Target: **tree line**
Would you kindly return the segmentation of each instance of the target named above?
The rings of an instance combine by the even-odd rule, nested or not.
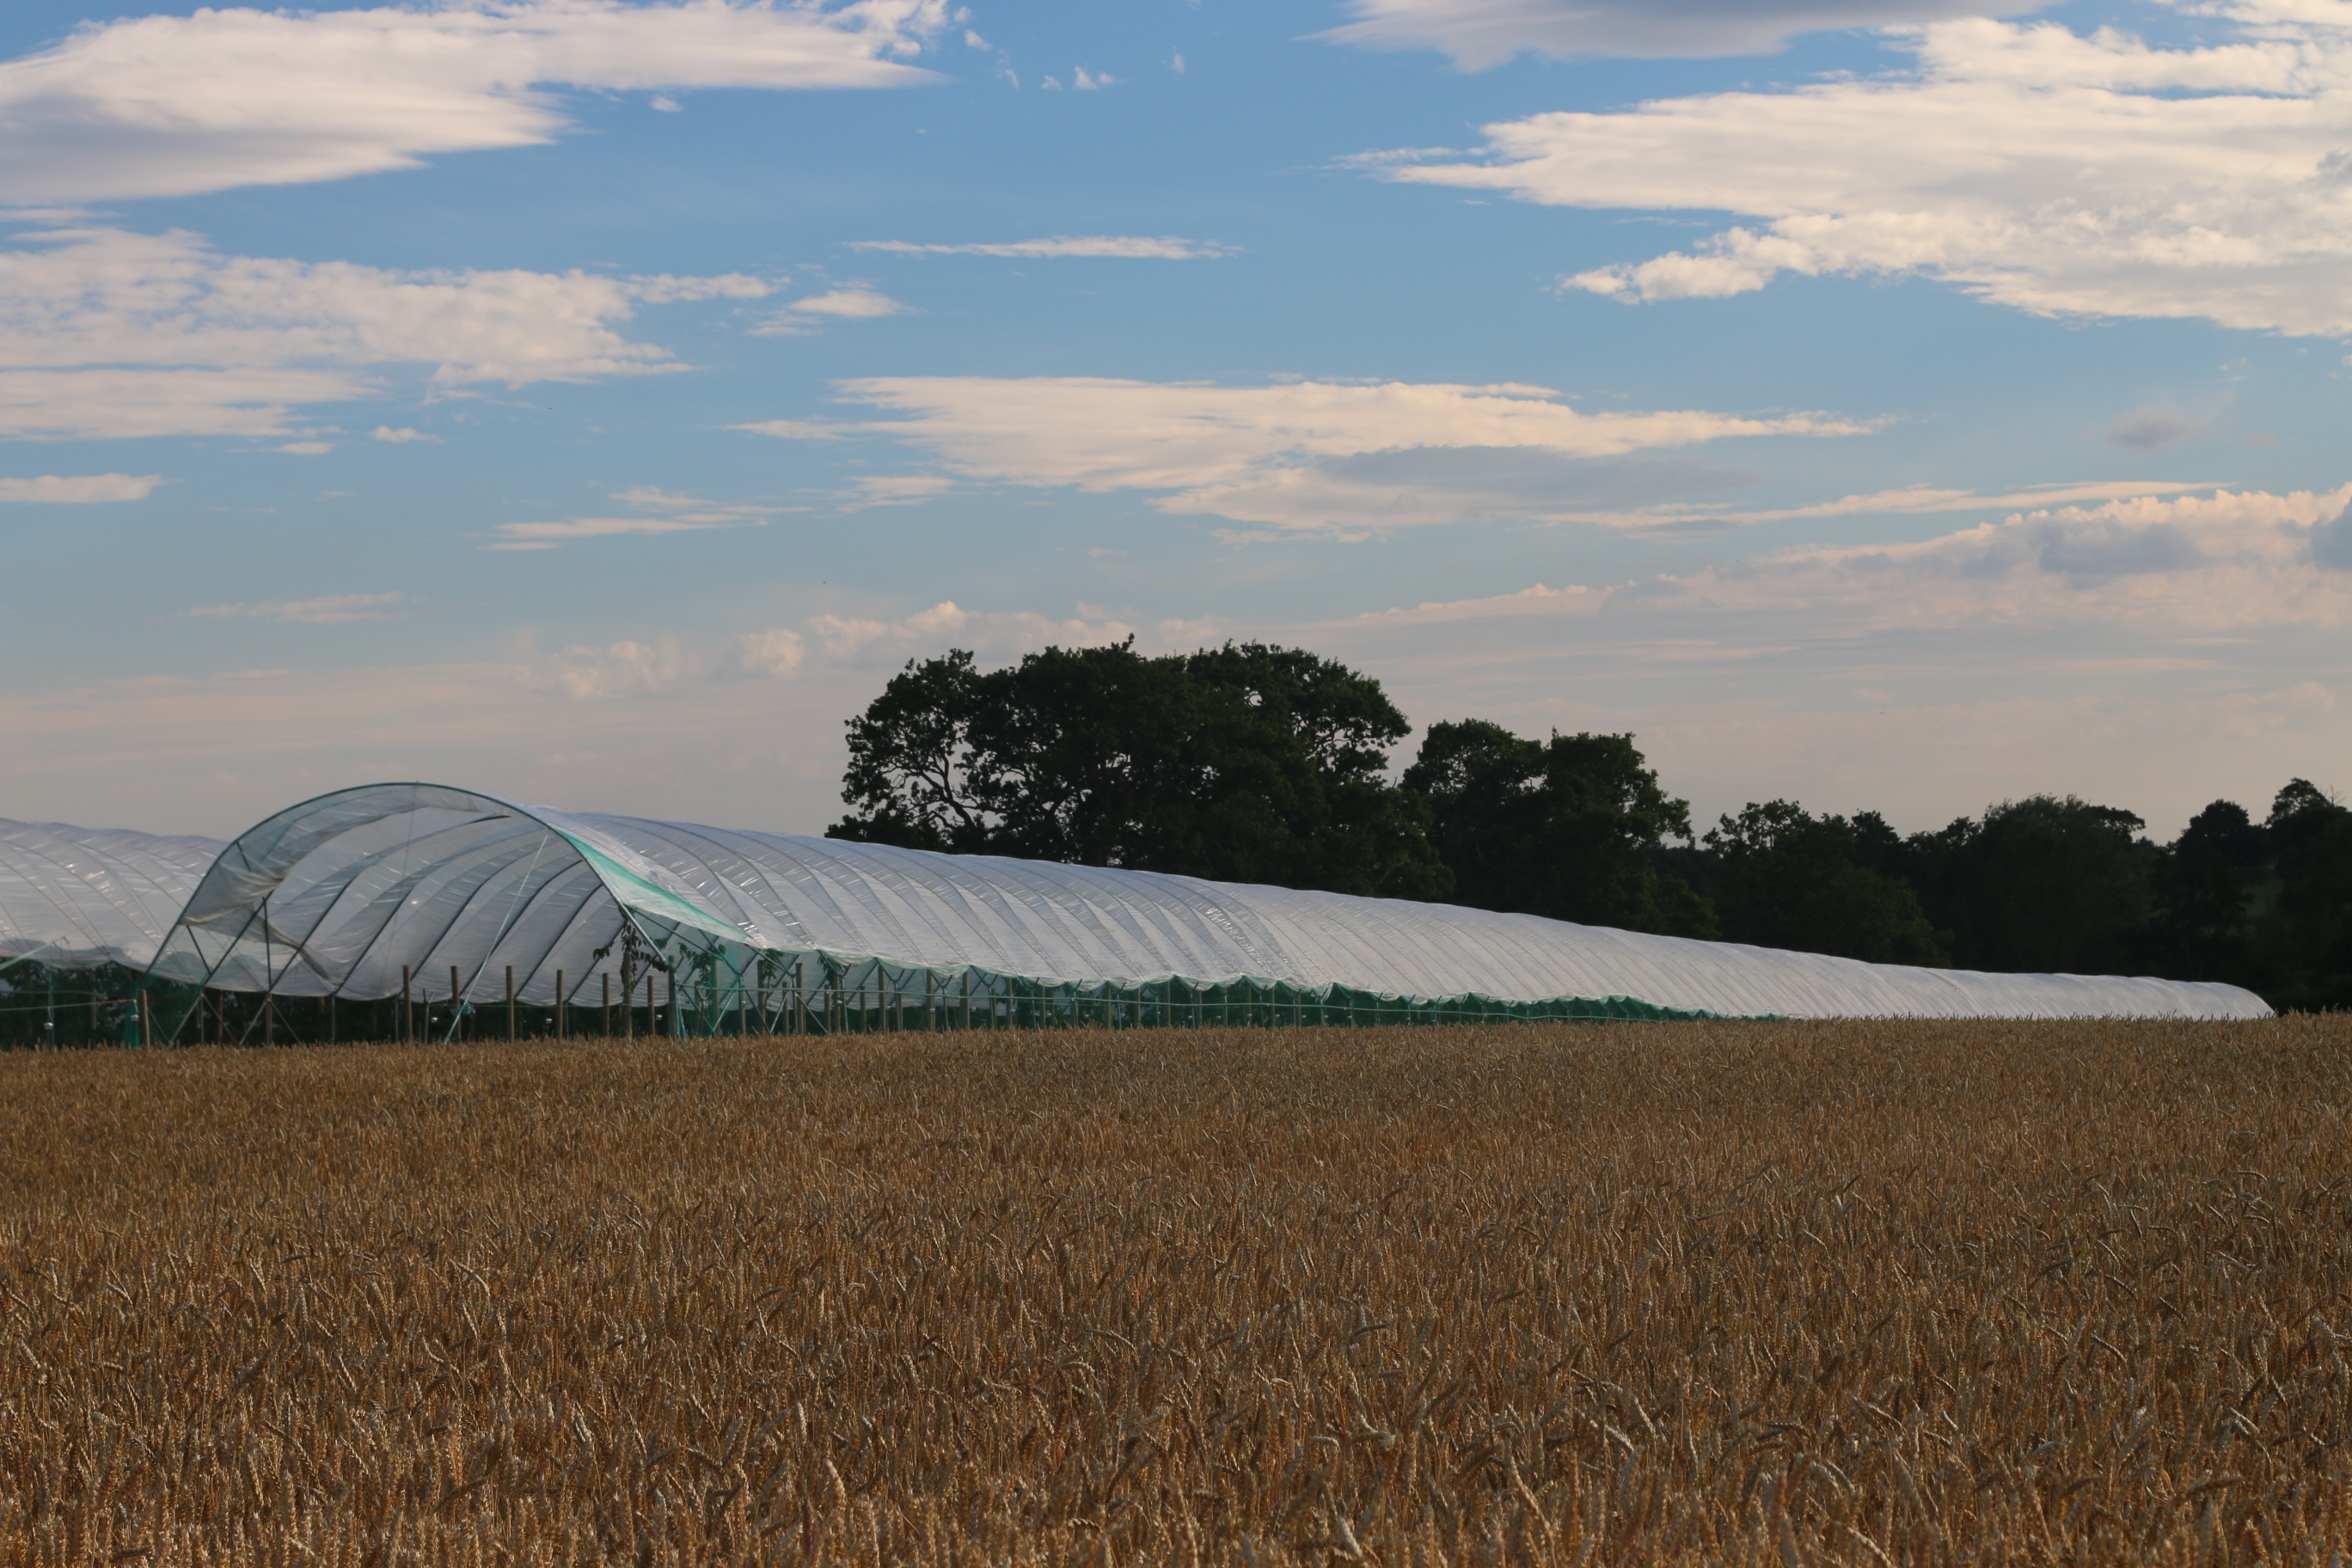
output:
[[[2279,789],[2262,817],[2229,800],[2212,802],[2172,844],[2153,843],[2132,811],[2047,794],[2005,802],[1937,830],[1901,835],[1875,812],[1817,815],[1786,799],[1751,805],[1697,831],[1685,801],[1668,795],[1630,734],[1559,733],[1536,741],[1479,719],[1432,725],[1410,765],[1391,780],[1389,755],[1412,727],[1375,679],[1309,651],[1250,643],[1147,658],[1129,642],[1108,647],[1042,649],[1003,669],[982,670],[968,650],[908,664],[848,727],[847,816],[826,831],[838,838],[1460,904],[1645,931],[1905,963],[2001,972],[2130,973],[2242,984],[2282,1009],[2352,1005],[2352,812],[2300,778]]]

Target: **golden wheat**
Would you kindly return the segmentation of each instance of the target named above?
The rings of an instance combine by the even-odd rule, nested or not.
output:
[[[1741,1025],[1036,1035],[11,1056],[0,1067],[0,1563],[2325,1563],[2352,1534],[2345,1438],[2352,1430],[2352,1026],[2304,1017],[2258,1025]]]

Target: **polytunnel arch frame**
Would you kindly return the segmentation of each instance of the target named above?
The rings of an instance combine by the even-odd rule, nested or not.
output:
[[[993,1026],[1086,1023],[1356,1023],[1801,1016],[2266,1016],[2260,999],[2230,986],[2117,977],[2001,975],[1925,970],[1580,926],[1529,916],[1108,868],[931,851],[534,807],[475,790],[412,782],[353,786],[291,805],[237,836],[215,860],[156,957],[160,980],[271,995],[393,997],[405,961],[421,979],[454,962],[449,997],[462,1007],[506,964],[520,973],[520,1004],[570,1005],[635,943],[671,978],[670,1033],[772,1030],[786,1016],[808,1032],[905,1026],[919,984],[926,1027],[960,1021]]]
[[[681,931],[712,923],[705,914],[554,820],[546,810],[461,787],[412,781],[352,786],[314,796],[277,812],[226,843],[184,907],[148,970],[157,979],[204,989],[294,994],[280,984],[299,962],[328,985],[301,994],[372,1000],[387,999],[380,981],[371,994],[352,988],[398,922],[396,909],[373,922],[358,949],[331,971],[310,948],[322,923],[347,909],[355,874],[347,874],[300,931],[283,930],[270,906],[290,873],[335,836],[297,831],[337,805],[407,795],[406,811],[379,813],[378,820],[436,807],[454,818],[420,836],[408,823],[394,887],[412,905],[417,882],[443,867],[416,852],[452,829],[506,822],[530,825],[530,849],[489,943],[457,969],[464,973],[450,999],[468,1005],[522,914],[558,885],[554,877],[533,885],[533,876],[552,845],[562,844],[553,870],[583,870],[612,904],[611,933],[566,992],[576,994],[597,977],[599,965],[629,931],[641,941],[635,954],[659,971],[673,966],[664,952]],[[424,984],[430,970],[425,960],[480,906],[471,895],[446,911],[408,968]],[[257,944],[261,954],[258,986],[236,959]],[[663,911],[667,933],[646,929],[652,908]],[[543,960],[577,923],[576,918],[552,935]],[[173,1020],[167,1037],[175,1042],[193,1008]],[[209,953],[204,936],[228,932]],[[536,981],[541,962],[529,967],[525,982]],[[547,999],[561,1006],[572,1003],[568,994]],[[330,825],[343,831],[356,825],[349,820]]]

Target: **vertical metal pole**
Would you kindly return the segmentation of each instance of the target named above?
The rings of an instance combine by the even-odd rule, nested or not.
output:
[[[450,970],[452,991],[452,1007],[449,1037],[454,1041],[463,1037],[462,989],[458,965],[452,964]]]
[[[509,965],[505,966],[507,1025],[507,1039],[511,1044],[516,1039],[516,1000],[513,966]]]
[[[559,968],[556,977],[556,1005],[554,1019],[556,1038],[560,1041],[567,1037],[567,1021],[568,994],[565,989],[565,972]]]
[[[403,1043],[414,1043],[415,1036],[412,1002],[413,984],[411,966],[404,964],[401,1013]]]

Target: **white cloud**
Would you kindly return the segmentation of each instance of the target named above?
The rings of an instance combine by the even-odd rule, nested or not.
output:
[[[1175,237],[1056,236],[1049,237],[1002,243],[923,244],[902,241],[852,241],[852,249],[892,254],[968,255],[1016,258],[1094,258],[1183,259],[1219,258],[1236,254],[1236,247],[1212,241],[1194,240]]]
[[[667,693],[698,679],[703,672],[702,663],[674,637],[663,636],[647,642],[623,639],[600,647],[574,646],[536,662],[524,672],[525,682],[534,689],[582,700]]]
[[[258,619],[284,624],[321,625],[394,618],[405,597],[396,591],[373,594],[344,594],[305,600],[221,605],[189,609],[185,615],[201,618]]]
[[[1119,84],[1120,79],[1106,72],[1090,72],[1086,67],[1074,68],[1073,82],[1075,89],[1080,90],[1094,90]]]
[[[1812,413],[1754,417],[1695,411],[1582,414],[1547,389],[1523,386],[1299,382],[1256,388],[1073,378],[871,378],[842,384],[845,398],[910,416],[862,426],[925,447],[956,476],[1023,485],[1164,491],[1152,504],[1170,513],[1207,513],[1282,528],[1349,533],[1488,515],[1560,516],[1565,495],[1646,500],[1744,481],[1687,462],[1611,466],[1625,454],[1746,436],[1857,434],[1864,426]]]
[[[1081,605],[1076,617],[1058,618],[1030,611],[984,612],[967,610],[951,602],[943,602],[895,621],[821,614],[805,621],[805,637],[822,661],[835,665],[894,664],[906,658],[945,651],[950,646],[970,649],[984,658],[1011,658],[1050,644],[1070,647],[1109,646],[1137,634],[1139,627],[1097,607]]]
[[[0,478],[0,502],[68,503],[95,503],[142,500],[163,480],[160,475],[134,476],[110,472],[103,475]]]
[[[859,477],[853,481],[855,489],[843,498],[845,510],[862,510],[868,507],[915,505],[937,498],[952,489],[954,480],[941,476],[907,475]]]
[[[822,320],[868,320],[908,312],[912,309],[864,284],[854,284],[792,301],[780,312],[752,331],[758,335],[794,335],[814,330]]]
[[[763,524],[780,508],[717,502],[642,485],[618,491],[611,498],[649,515],[580,517],[551,521],[508,522],[494,526],[495,542],[482,547],[493,551],[546,550],[583,539],[635,535],[658,535]]]
[[[906,61],[946,23],[943,0],[860,0],[835,7],[753,0],[685,0],[685,4],[632,5],[612,0],[459,0],[458,4],[311,12],[215,9],[85,25],[51,49],[0,64],[0,202],[72,202],[194,194],[245,184],[309,182],[415,166],[429,154],[548,142],[569,123],[538,85],[649,91],[704,88],[877,88],[936,79]]]
[[[148,236],[106,227],[48,228],[0,249],[0,436],[284,435],[290,405],[364,397],[375,389],[358,371],[393,364],[425,365],[444,388],[493,381],[511,384],[680,369],[665,348],[629,340],[620,331],[642,303],[717,297],[759,299],[769,285],[750,277],[627,279],[521,271],[402,271],[353,265],[221,256],[184,231]]]
[[[820,441],[843,440],[861,433],[863,426],[823,421],[805,421],[780,419],[730,426],[726,428],[767,435],[779,438]]]
[[[805,653],[805,640],[793,630],[781,628],[739,636],[730,641],[721,670],[728,676],[748,679],[787,679],[798,670]]]
[[[377,441],[393,444],[405,444],[422,441],[438,443],[442,437],[421,432],[412,427],[392,427],[379,425],[372,433],[372,438]]]
[[[1379,154],[1359,162],[1385,179],[1498,192],[1532,202],[1597,208],[1731,211],[1756,218],[1687,249],[1576,274],[1565,285],[1628,300],[1717,298],[1763,288],[1778,274],[1919,273],[1948,280],[1989,300],[2043,314],[2200,318],[2233,327],[2315,335],[2352,332],[2352,28],[2305,16],[2297,0],[2266,0],[2229,9],[2244,25],[2228,43],[2156,49],[2125,35],[1975,19],[1937,23],[1908,37],[1917,67],[1892,76],[1832,79],[1789,92],[1742,91],[1655,101],[1620,112],[1546,114],[1490,126],[1480,156]]]
[[[282,444],[274,449],[286,454],[311,456],[327,454],[334,448],[331,443],[314,440],[300,440]]]

